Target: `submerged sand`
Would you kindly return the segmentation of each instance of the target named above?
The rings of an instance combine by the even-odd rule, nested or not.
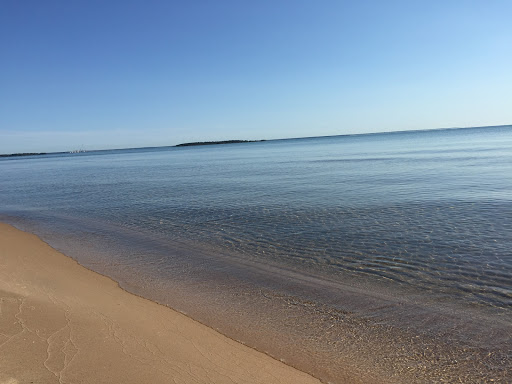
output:
[[[0,223],[0,383],[157,383],[320,383],[317,379],[232,340],[176,311],[124,291],[112,280],[89,270],[49,246],[37,237]]]

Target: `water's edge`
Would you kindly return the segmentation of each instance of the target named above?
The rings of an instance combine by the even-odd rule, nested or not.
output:
[[[332,285],[324,281],[321,286],[313,276],[298,276],[292,271],[263,271],[267,281],[263,280],[257,270],[244,271],[245,266],[233,276],[226,272],[222,264],[210,263],[205,255],[208,267],[204,270],[196,269],[188,275],[171,279],[165,273],[159,281],[157,277],[147,285],[143,276],[154,275],[154,271],[148,272],[138,268],[130,273],[80,257],[79,252],[65,249],[70,240],[59,243],[59,236],[46,236],[13,218],[1,217],[3,221],[39,237],[53,248],[77,261],[81,265],[115,281],[126,291],[172,308],[236,341],[249,346],[325,382],[421,382],[451,380],[464,377],[466,382],[479,382],[492,377],[497,382],[510,382],[509,360],[511,340],[502,336],[511,333],[512,328],[505,315],[500,322],[474,311],[468,312],[436,302],[429,306],[415,297],[409,298],[404,294],[399,298],[358,287]],[[276,290],[272,278],[280,279],[286,289]],[[365,307],[374,317],[363,316]],[[406,324],[400,324],[400,318],[407,318]],[[323,296],[315,296],[319,288]],[[471,339],[477,334],[481,339]]]
[[[78,260],[70,256],[55,248],[49,243],[40,237],[35,233],[27,231],[19,227],[15,224],[12,224],[2,219],[3,224],[11,225],[13,227],[26,233],[36,236],[41,241],[62,255],[72,260],[82,267],[88,270],[112,281],[122,290],[131,295],[133,295],[145,300],[148,300],[171,310],[178,312],[191,320],[209,328],[236,342],[266,355],[282,363],[302,372],[310,375],[324,382],[322,379],[316,377],[310,373],[302,370],[278,358],[267,352],[259,350],[253,347],[231,337],[230,336],[219,331],[219,329],[215,329],[197,319],[194,318],[185,312],[178,309],[174,308],[169,305],[144,296],[129,288],[129,284],[124,284],[108,275],[91,268],[84,265]]]

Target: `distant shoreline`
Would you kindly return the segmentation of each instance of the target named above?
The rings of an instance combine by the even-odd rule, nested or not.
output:
[[[31,156],[46,155],[49,153],[43,152],[39,153],[23,153],[5,154],[0,154],[0,157],[14,157]]]
[[[25,153],[4,154],[0,154],[0,158],[11,157],[37,156],[40,155],[51,155],[72,153],[112,151],[123,150],[145,149],[162,148],[167,148],[189,146],[225,144],[272,141],[293,140],[312,139],[334,137],[351,137],[355,136],[393,134],[414,133],[434,131],[466,130],[488,128],[511,128],[512,124],[507,124],[503,125],[482,126],[470,127],[456,127],[442,128],[424,129],[402,130],[395,131],[373,132],[355,133],[331,135],[281,138],[257,140],[236,140],[218,141],[196,142],[184,143],[176,145],[153,146],[145,147],[132,147],[120,148],[100,149],[82,150],[58,152]]]
[[[174,147],[195,146],[211,145],[226,144],[247,143],[252,142],[263,142],[267,140],[225,140],[223,141],[217,141],[197,142],[192,142],[179,144]]]
[[[49,155],[53,155],[68,154],[66,153],[72,154],[88,152],[84,150],[72,150],[74,151],[56,152],[50,152],[30,153],[20,153],[4,154],[0,154],[0,158],[17,157],[36,156]]]

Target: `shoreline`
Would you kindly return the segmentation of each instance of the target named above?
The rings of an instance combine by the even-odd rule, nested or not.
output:
[[[273,277],[284,278],[282,269],[278,274],[265,272],[267,283],[261,284],[261,276],[247,274],[246,264],[241,265],[246,272],[241,275],[231,266],[228,272],[205,260],[200,268],[187,273],[179,263],[174,265],[175,274],[153,275],[143,264],[137,263],[131,273],[118,268],[129,260],[118,259],[107,269],[101,260],[106,250],[103,235],[105,228],[100,227],[102,235],[92,242],[82,243],[81,236],[64,237],[58,231],[50,235],[43,228],[3,218],[6,227],[20,228],[22,234],[34,237],[45,246],[88,271],[105,278],[125,293],[182,315],[194,323],[198,323],[240,345],[246,346],[254,351],[327,383],[401,383],[464,380],[469,383],[490,379],[496,382],[509,382],[507,350],[510,338],[504,337],[510,328],[506,319],[473,317],[476,313],[446,309],[406,305],[410,299],[378,294],[370,305],[374,317],[368,317],[354,307],[355,312],[349,309],[357,302],[371,300],[372,293],[343,288],[337,293],[331,290],[331,304],[309,298],[308,290],[319,288],[318,284],[301,279],[287,279],[291,292],[272,289],[268,284]],[[167,252],[185,260],[193,254],[199,258],[198,249],[181,254],[182,248],[165,248]],[[388,320],[399,321],[405,317],[418,325],[411,328],[403,323],[392,324]],[[146,285],[147,276],[154,276],[153,284]],[[482,329],[482,321],[491,327]],[[212,272],[217,278],[211,279]],[[120,236],[119,241],[127,240]]]
[[[0,382],[12,383],[95,382],[166,382],[170,380],[199,383],[224,382],[251,383],[321,383],[318,379],[276,360],[265,354],[235,341],[177,311],[124,290],[114,280],[86,268],[71,258],[55,250],[35,235],[19,230],[8,224],[0,223],[0,274],[0,292],[2,316],[0,324]]]

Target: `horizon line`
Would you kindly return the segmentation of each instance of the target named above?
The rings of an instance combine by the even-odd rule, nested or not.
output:
[[[419,132],[438,131],[470,129],[489,128],[512,127],[512,124],[499,124],[501,125],[481,126],[457,127],[429,128],[425,129],[400,130],[394,131],[369,132],[361,133],[327,135],[315,136],[292,137],[272,139],[245,139],[239,141],[247,141],[247,143],[241,143],[244,144],[262,142],[309,139],[336,137],[362,136],[369,135],[373,135],[394,134]],[[155,146],[134,147],[116,148],[99,149],[81,150],[71,150],[51,152],[37,152],[25,153],[21,152],[0,154],[0,156],[4,157],[20,155],[24,155],[28,156],[33,155],[52,155],[61,154],[84,153],[92,152],[113,151],[135,150],[142,149],[170,148],[177,147],[189,143],[178,143],[180,144]],[[237,140],[235,139],[227,139],[230,140]],[[225,140],[218,140],[219,141],[227,141]],[[210,140],[215,142],[216,140]]]

